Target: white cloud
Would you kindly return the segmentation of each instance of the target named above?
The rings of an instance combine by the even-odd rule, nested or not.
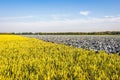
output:
[[[69,17],[71,16],[68,14],[67,15],[65,14],[59,15],[61,14],[52,14],[51,17],[52,19],[57,20],[63,20]]]
[[[115,16],[103,16],[106,18],[113,18]]]
[[[0,20],[11,20],[18,19],[22,19],[33,18],[35,16],[19,16],[15,17],[0,17]]]
[[[88,16],[90,13],[90,11],[80,11],[80,14],[86,16]]]

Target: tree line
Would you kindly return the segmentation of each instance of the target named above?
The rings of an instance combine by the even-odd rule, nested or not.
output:
[[[120,35],[120,31],[107,31],[103,32],[34,32],[36,33],[30,32],[24,32],[18,33],[12,32],[4,33],[0,33],[0,35],[4,35],[2,34],[7,35],[14,35],[12,34],[17,35]]]

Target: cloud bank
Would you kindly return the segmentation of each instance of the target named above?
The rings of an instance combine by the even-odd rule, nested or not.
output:
[[[1,26],[0,32],[86,32],[101,31],[120,31],[120,16],[116,16],[118,17],[109,17],[95,18],[79,19],[69,19],[69,18],[62,20],[55,19],[47,21],[42,21],[26,22],[11,21],[5,22],[0,22],[0,28]]]

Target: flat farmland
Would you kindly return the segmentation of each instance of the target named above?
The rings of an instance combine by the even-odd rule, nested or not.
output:
[[[116,54],[113,54],[109,55],[104,51],[98,51],[98,55],[94,50],[87,50],[80,48],[76,48],[72,46],[67,46],[63,44],[53,43],[44,41],[39,39],[13,35],[0,35],[0,80],[120,80],[120,56]]]
[[[77,48],[81,48],[89,50],[95,50],[96,52],[96,53],[101,50],[103,50],[110,54],[113,53],[115,53],[120,54],[120,36],[118,35],[26,35],[26,37],[30,37],[39,39],[49,42],[64,44],[70,46],[76,47]]]

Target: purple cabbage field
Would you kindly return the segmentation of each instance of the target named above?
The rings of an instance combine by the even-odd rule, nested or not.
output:
[[[91,50],[95,50],[96,52],[96,53],[101,50],[105,50],[107,53],[112,54],[110,53],[115,53],[120,54],[120,36],[118,35],[119,36],[105,35],[25,35],[23,36],[34,38],[40,39],[45,41],[50,42],[64,44],[69,46],[73,46],[73,47],[86,49]]]

